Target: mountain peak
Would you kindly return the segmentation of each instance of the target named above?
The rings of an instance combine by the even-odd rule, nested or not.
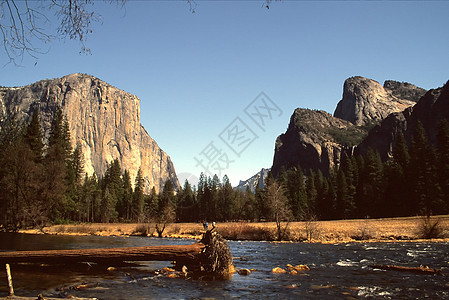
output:
[[[354,76],[345,80],[342,98],[335,109],[334,116],[348,121],[358,126],[367,125],[378,122],[387,117],[390,113],[402,111],[409,107],[414,105],[419,98],[425,93],[425,90],[408,83],[403,83],[390,80],[385,82],[384,86],[380,85],[377,81],[359,76]]]

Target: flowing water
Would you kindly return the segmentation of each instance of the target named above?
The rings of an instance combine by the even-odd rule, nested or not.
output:
[[[140,262],[135,264],[119,266],[110,272],[103,267],[80,264],[62,267],[48,266],[27,266],[11,265],[15,291],[18,296],[35,296],[41,292],[46,296],[62,296],[95,297],[99,299],[227,299],[235,298],[254,299],[278,298],[283,299],[439,299],[449,298],[449,243],[353,243],[328,245],[297,243],[245,242],[230,241],[229,245],[237,268],[256,269],[248,276],[234,275],[231,280],[209,281],[186,279],[171,279],[154,273],[155,270],[170,266],[170,262]],[[139,237],[49,236],[0,233],[0,251],[50,249],[69,249],[123,247],[158,245],[193,244],[194,240],[160,239]],[[392,264],[404,266],[427,266],[443,269],[443,275],[427,275],[371,269],[370,264]],[[306,264],[312,269],[299,275],[281,274],[274,274],[270,271],[275,267],[284,267],[288,264]],[[0,282],[0,296],[7,296],[6,276]],[[86,284],[84,289],[76,290],[71,287]]]

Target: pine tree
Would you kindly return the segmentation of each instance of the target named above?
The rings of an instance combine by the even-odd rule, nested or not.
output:
[[[365,158],[365,165],[361,177],[362,193],[361,197],[365,200],[359,205],[362,205],[361,209],[364,213],[364,216],[368,216],[381,217],[381,200],[384,193],[383,172],[383,165],[379,153],[370,148],[367,151]]]
[[[266,217],[266,205],[264,189],[260,188],[262,187],[257,186],[255,192],[254,200],[255,204],[255,212],[254,210],[255,219],[259,221]],[[266,181],[265,186],[267,183]]]
[[[345,201],[344,202],[345,210],[344,214],[345,218],[354,217],[356,208],[355,205],[356,190],[357,182],[358,177],[357,166],[355,162],[352,157],[348,157],[347,155],[344,155],[342,162],[340,167],[344,173],[346,181]]]
[[[222,182],[221,189],[220,187],[218,195],[217,212],[217,221],[223,221],[239,219],[243,212],[244,202],[244,197],[237,198],[227,175],[224,175]]]
[[[143,220],[144,204],[144,178],[143,178],[141,169],[139,167],[135,180],[134,191],[133,195],[132,204],[133,220],[140,222]]]
[[[301,167],[299,165],[297,168],[286,171],[285,177],[286,185],[285,183],[286,191],[286,196],[288,200],[290,209],[291,209],[294,219],[299,220],[301,217],[302,213],[307,207],[307,195],[305,183],[305,178]]]
[[[307,218],[309,218],[311,214],[315,215],[316,211],[315,211],[318,193],[315,184],[315,173],[311,170],[310,169],[306,182],[307,203],[307,204],[303,211],[302,216],[303,214],[303,217],[305,212],[307,216]]]
[[[33,113],[31,120],[26,130],[24,138],[25,142],[29,147],[34,154],[35,157],[34,162],[38,163],[42,162],[43,156],[43,147],[44,149],[43,140],[42,127],[41,127],[38,110],[36,109]]]
[[[46,155],[44,159],[45,175],[43,186],[43,197],[48,207],[51,220],[64,219],[69,218],[74,208],[74,203],[71,198],[66,193],[69,185],[70,165],[70,161],[72,148],[70,142],[70,134],[68,130],[68,124],[63,114],[61,109],[58,109],[54,115],[52,121],[50,131],[49,141]]]
[[[101,199],[101,222],[105,223],[109,223],[113,217],[114,213],[113,210],[113,206],[116,201],[114,194],[111,192],[108,186],[106,186]]]
[[[330,203],[327,202],[329,190],[329,186],[328,181],[325,177],[324,179],[323,173],[319,170],[318,170],[315,176],[315,186],[317,190],[317,197],[315,209],[317,216],[321,219],[323,219],[327,214],[326,212],[328,211],[331,206],[332,208],[332,202]]]
[[[150,194],[145,197],[145,206],[144,211],[146,220],[153,220],[157,217],[158,213],[158,195],[157,195],[155,187],[153,186],[150,192]]]
[[[331,170],[329,175],[326,181],[327,181],[327,192],[324,197],[325,197],[320,209],[319,213],[322,219],[327,219],[325,220],[333,219],[337,218],[335,207],[337,195],[337,173],[335,169],[334,169],[332,170]]]
[[[208,220],[217,220],[217,217],[220,212],[218,211],[222,209],[218,207],[219,197],[219,190],[221,189],[221,185],[220,180],[216,174],[215,174],[210,181],[209,186],[210,186],[211,196],[209,201],[207,217]]]
[[[122,198],[118,200],[117,206],[117,210],[119,218],[120,219],[130,221],[132,217],[132,211],[133,191],[131,182],[131,178],[128,169],[123,172],[122,178],[123,190],[123,194]]]
[[[355,218],[365,218],[369,216],[367,199],[364,196],[366,192],[365,187],[365,182],[367,181],[365,167],[365,159],[361,154],[355,157],[356,170],[358,170],[357,174],[356,191],[354,199],[355,205]]]
[[[208,204],[210,200],[210,193],[206,176],[202,171],[199,177],[197,196],[198,203],[199,207],[199,216],[203,221],[206,220],[208,208]]]
[[[245,202],[244,203],[242,214],[242,218],[249,221],[254,221],[258,219],[257,204],[256,199],[256,195],[252,192],[248,186],[247,187],[243,196]]]
[[[435,151],[429,142],[423,126],[421,122],[418,122],[410,145],[410,161],[409,172],[414,175],[411,179],[413,190],[411,207],[413,208],[412,214],[415,213],[430,215],[438,211],[441,206],[441,190],[438,183]]]
[[[409,163],[410,157],[407,145],[403,134],[400,132],[397,137],[396,143],[394,148],[393,149],[393,156],[394,160],[398,163],[403,170],[407,169]]]
[[[398,216],[405,216],[409,213],[408,204],[410,197],[409,177],[408,170],[410,158],[407,146],[403,134],[399,132],[396,143],[393,149],[393,157],[385,163],[384,171],[385,185],[385,191],[381,202],[381,215],[389,217]]]
[[[84,158],[81,143],[77,142],[76,146],[68,162],[68,172],[67,176],[68,180],[68,188],[66,192],[66,197],[68,197],[70,202],[74,204],[74,214],[72,217],[73,221],[80,218],[80,212],[82,208],[81,199],[81,191],[82,181],[84,177]]]
[[[439,184],[441,188],[443,198],[446,202],[442,204],[441,210],[437,212],[445,214],[449,213],[449,123],[447,119],[444,119],[439,123],[437,155],[438,159],[438,172]]]
[[[109,206],[107,212],[110,215],[106,217],[103,216],[102,219],[107,219],[111,221],[116,221],[118,217],[117,206],[119,200],[123,198],[124,191],[123,186],[121,166],[117,158],[112,163],[108,164],[104,177],[101,181],[101,185],[103,193],[103,198],[107,189],[109,194],[108,196]]]
[[[173,184],[168,178],[165,183],[162,191],[159,196],[159,209],[158,209],[160,213],[163,212],[166,207],[170,207],[174,210],[176,202],[175,196],[175,192]]]
[[[180,190],[178,194],[177,217],[180,222],[194,222],[198,221],[198,206],[196,202],[195,196],[191,186],[186,178],[183,189]]]
[[[85,222],[93,222],[101,220],[99,219],[98,212],[96,217],[95,214],[99,210],[100,204],[100,198],[101,192],[95,173],[91,176],[88,176],[86,172],[81,189],[80,212],[80,221]]]
[[[346,177],[344,171],[340,168],[337,173],[336,190],[335,206],[336,217],[339,219],[344,219],[348,217],[347,212],[347,207],[348,193],[347,182]]]

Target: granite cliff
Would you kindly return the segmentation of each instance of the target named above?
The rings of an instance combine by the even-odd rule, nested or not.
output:
[[[170,179],[177,188],[179,186],[174,167],[169,156],[164,152],[150,136],[140,122],[140,101],[138,97],[114,87],[99,79],[85,74],[71,74],[58,79],[43,80],[27,86],[11,88],[0,88],[0,124],[10,116],[14,114],[18,116],[19,120],[28,121],[34,110],[39,109],[42,126],[44,131],[44,140],[48,138],[52,117],[57,108],[61,107],[68,121],[72,145],[80,141],[84,155],[85,165],[85,171],[89,174],[96,173],[98,177],[103,175],[109,162],[117,158],[122,167],[130,172],[131,178],[135,178],[137,171],[141,168],[145,183],[146,193],[154,186],[157,191],[162,188],[166,180]]]
[[[278,176],[281,169],[290,169],[300,165],[305,171],[312,170],[320,170],[326,176],[332,168],[338,166],[344,153],[353,154],[357,146],[362,143],[356,150],[363,153],[368,146],[377,149],[386,156],[398,131],[406,130],[407,126],[404,121],[412,113],[414,104],[418,108],[425,105],[416,102],[425,94],[425,90],[408,83],[387,80],[383,86],[373,80],[358,76],[346,79],[344,84],[342,100],[338,104],[333,116],[323,111],[316,111],[305,109],[296,109],[291,118],[286,132],[278,137],[276,141],[272,170],[274,177]],[[385,125],[381,127],[375,125],[381,122]],[[424,98],[428,97],[429,91]]]
[[[334,117],[327,112],[305,109],[296,109],[291,117],[287,131],[276,139],[274,159],[272,169],[273,176],[277,177],[283,167],[286,171],[299,165],[305,170],[321,170],[326,176],[332,168],[340,163],[341,156],[343,151],[350,151],[356,145],[360,143],[367,133],[366,129],[355,125],[350,122]]]
[[[376,81],[359,76],[355,76],[347,79],[344,84],[342,98],[335,109],[334,116],[348,121],[358,126],[375,124],[384,119],[392,113],[404,111],[407,108],[413,106],[426,91],[411,84],[394,81],[386,81],[383,86]]]
[[[384,161],[392,155],[393,148],[396,143],[399,133],[403,134],[409,143],[414,133],[418,121],[422,123],[431,143],[436,145],[439,122],[443,119],[449,119],[449,80],[443,87],[429,90],[418,102],[416,105],[398,113],[393,113],[386,118],[377,126],[372,129],[366,138],[355,150],[355,154],[363,154],[370,148],[377,150]]]

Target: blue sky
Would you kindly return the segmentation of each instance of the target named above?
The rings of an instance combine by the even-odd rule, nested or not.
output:
[[[324,110],[332,114],[341,97],[343,82],[348,77],[358,75],[374,79],[382,83],[388,79],[410,82],[426,89],[439,87],[449,79],[449,1],[291,1],[273,2],[269,10],[263,7],[263,1],[196,1],[196,12],[192,14],[186,1],[127,1],[124,8],[98,1],[94,2],[94,8],[102,15],[102,22],[94,25],[94,32],[85,43],[92,49],[92,55],[79,55],[80,44],[69,40],[55,41],[48,45],[48,53],[40,55],[36,65],[34,59],[25,56],[20,67],[8,63],[3,54],[0,58],[0,86],[26,85],[45,78],[54,78],[77,72],[91,74],[119,88],[136,95],[141,99],[141,121],[148,132],[171,157],[177,172],[183,181],[187,172],[197,176],[205,169],[197,164],[197,158],[214,173],[227,174],[233,185],[272,164],[276,137],[285,131],[293,110],[300,107]],[[264,126],[260,126],[245,112],[257,106],[263,111],[264,100],[265,108]],[[54,20],[49,26],[56,27]]]

